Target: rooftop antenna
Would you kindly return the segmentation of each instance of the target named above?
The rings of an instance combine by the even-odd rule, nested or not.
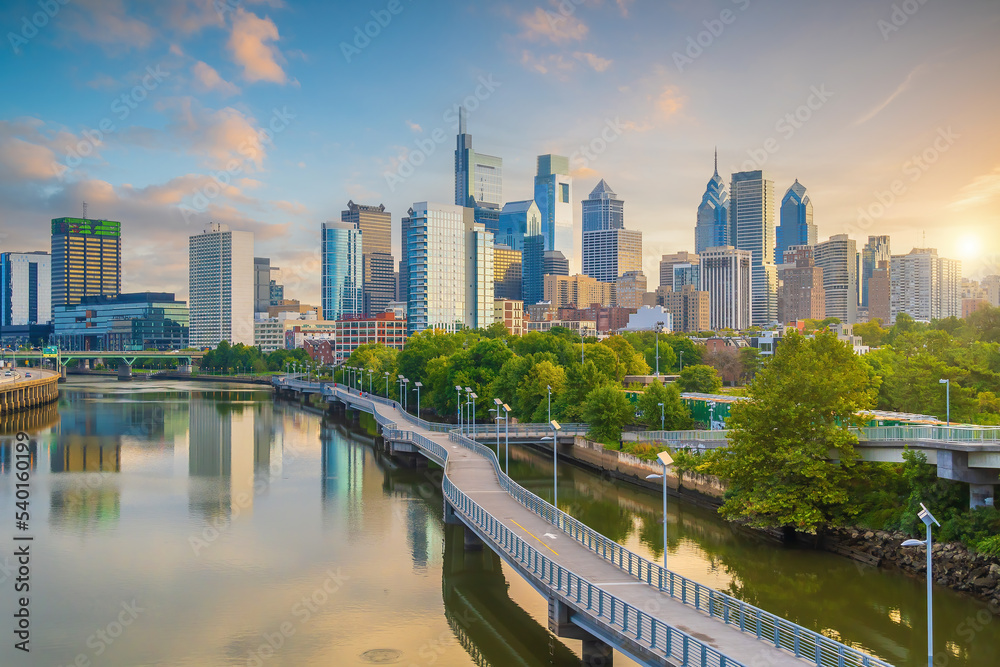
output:
[[[83,214],[83,219],[87,220],[87,209],[88,207],[87,202],[84,201],[82,204]]]
[[[715,149],[715,168],[714,170],[716,175],[718,175],[718,161],[717,146]]]

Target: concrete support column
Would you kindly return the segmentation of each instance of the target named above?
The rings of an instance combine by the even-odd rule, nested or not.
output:
[[[132,375],[131,365],[124,360],[119,363],[118,368],[118,381],[129,381],[133,380]]]
[[[477,535],[471,529],[466,526],[464,529],[464,551],[482,551],[484,545]]]
[[[994,498],[994,485],[990,484],[970,484],[970,508],[975,508],[989,505],[992,506]]]
[[[612,667],[613,663],[613,650],[611,646],[596,638],[582,640],[582,664],[588,667]]]
[[[453,506],[445,498],[444,505],[444,523],[447,525],[463,525],[456,512]]]

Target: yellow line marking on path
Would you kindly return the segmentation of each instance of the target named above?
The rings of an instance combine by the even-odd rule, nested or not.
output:
[[[538,541],[550,551],[557,556],[560,555],[556,552],[543,541],[515,521],[511,520],[513,524],[517,526],[526,533]]]

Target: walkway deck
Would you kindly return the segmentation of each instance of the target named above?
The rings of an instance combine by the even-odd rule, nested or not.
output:
[[[645,665],[696,665],[718,667],[819,665],[833,667],[891,666],[879,660],[673,573],[608,540],[524,489],[504,475],[491,449],[448,429],[446,425],[428,423],[402,411],[396,403],[330,385],[323,387],[324,396],[375,416],[387,441],[411,444],[445,467],[444,495],[457,517],[550,601],[550,622],[557,630],[582,629],[581,638],[588,636],[610,645]],[[310,393],[319,389],[318,385],[292,381],[278,386]]]

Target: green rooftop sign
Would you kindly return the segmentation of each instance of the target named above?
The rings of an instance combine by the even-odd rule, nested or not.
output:
[[[64,217],[51,220],[51,231],[53,235],[62,235],[66,234],[75,235],[109,236],[120,237],[121,222],[114,221]]]

